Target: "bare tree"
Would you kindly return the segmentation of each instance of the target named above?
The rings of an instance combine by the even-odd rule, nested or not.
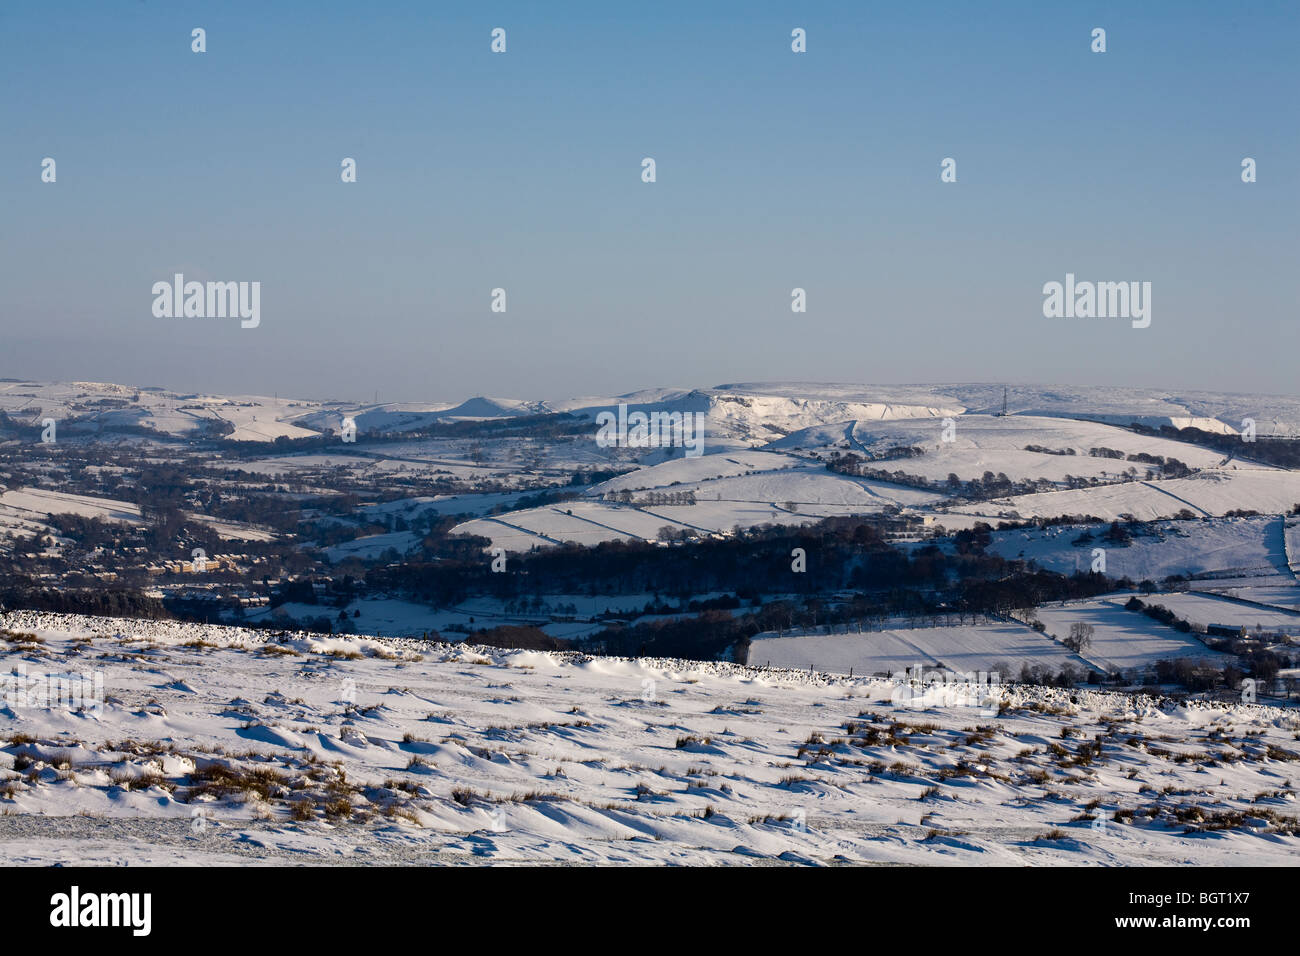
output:
[[[1069,649],[1076,653],[1080,653],[1091,645],[1095,629],[1092,625],[1084,622],[1076,622],[1071,625],[1069,635],[1063,642]]]

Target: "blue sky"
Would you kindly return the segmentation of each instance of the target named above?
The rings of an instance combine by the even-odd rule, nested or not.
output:
[[[186,389],[417,401],[488,395],[548,397],[758,380],[1054,382],[1294,393],[1300,338],[1296,323],[1299,9],[1296,4],[792,3],[164,3],[151,1],[0,5],[0,214],[0,376],[121,381]],[[180,271],[194,279],[261,281],[262,325],[246,330],[228,319],[155,319],[150,286]],[[1152,326],[1137,331],[1120,319],[1044,319],[1041,286],[1070,272],[1082,279],[1152,282]],[[807,289],[808,313],[790,313],[790,289]],[[507,29],[507,53],[489,52],[491,28]],[[958,183],[939,182],[942,158],[957,159]],[[358,183],[340,182],[341,158],[357,159]],[[791,53],[790,30],[807,29],[808,53]],[[190,52],[191,28],[207,29],[207,53]],[[1240,161],[1256,158],[1259,182],[1241,183]],[[642,157],[656,158],[658,182],[640,182]],[[1107,29],[1107,53],[1090,52],[1092,28]],[[56,158],[58,182],[39,181],[43,157]],[[494,287],[507,289],[507,313],[489,311]]]

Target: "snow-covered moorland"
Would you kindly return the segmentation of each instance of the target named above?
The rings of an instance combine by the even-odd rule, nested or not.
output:
[[[1009,685],[963,707],[938,693],[910,705],[908,690],[886,681],[673,660],[603,658],[378,639],[266,634],[217,626],[13,612],[0,616],[6,687],[0,729],[0,859],[12,863],[586,863],[1289,864],[1300,850],[1295,785],[1300,772],[1300,723],[1295,714],[1258,706],[1184,706],[1153,698]],[[38,677],[52,673],[98,676],[104,690],[79,711],[43,696]]]

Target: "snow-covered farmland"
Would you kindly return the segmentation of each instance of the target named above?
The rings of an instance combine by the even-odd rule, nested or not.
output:
[[[1054,674],[1068,663],[1082,673],[1087,669],[1086,661],[1027,626],[1013,622],[954,627],[925,627],[877,631],[779,636],[769,633],[755,636],[748,658],[753,664],[801,670],[810,668],[837,674],[896,674],[913,667],[946,669],[958,673],[983,672],[998,673],[1005,679],[1015,679],[1023,666],[1042,666]]]
[[[970,626],[888,628],[879,631],[791,632],[781,635],[770,632],[756,635],[748,657],[752,664],[842,674],[893,675],[918,666],[966,673],[982,671],[1000,674],[1003,680],[1017,679],[1023,667],[1040,667],[1053,674],[1070,665],[1078,674],[1144,671],[1160,660],[1191,658],[1212,662],[1220,667],[1233,659],[1229,655],[1211,650],[1195,634],[1184,634],[1145,615],[1125,610],[1126,596],[1043,606],[1034,612],[1046,629],[1040,633],[1019,622],[978,624]],[[1091,644],[1078,654],[1063,644],[1075,622],[1093,626]],[[1168,603],[1152,597],[1153,603]]]
[[[1300,472],[1258,469],[1206,471],[1188,478],[1151,481],[1135,481],[1069,490],[1022,495],[953,508],[955,512],[993,517],[1046,518],[1073,515],[1091,515],[1106,521],[1121,519],[1127,516],[1148,521],[1174,517],[1185,509],[1197,516],[1223,516],[1232,511],[1251,510],[1266,514],[1285,515],[1300,503]]]
[[[1180,460],[1192,468],[1213,468],[1225,461],[1222,453],[1169,439],[1143,435],[1110,425],[1058,417],[967,415],[955,419],[950,441],[945,439],[942,420],[849,421],[829,430],[796,433],[771,444],[774,449],[813,448],[829,437],[834,448],[858,454],[882,454],[896,447],[922,448],[927,453],[921,457],[879,463],[877,467],[902,470],[942,483],[951,472],[964,480],[980,477],[985,471],[1000,472],[1015,480],[1042,478],[1061,483],[1067,475],[1114,480],[1132,468],[1142,477],[1149,465],[1117,458],[1090,456],[1090,449],[1108,448],[1129,455],[1145,454]],[[1051,451],[1030,451],[1031,447]]]
[[[130,502],[29,487],[8,490],[0,495],[0,537],[51,531],[48,521],[52,514],[74,514],[82,517],[129,524],[142,524],[143,520],[140,506]],[[264,541],[273,539],[274,532],[233,521],[194,514],[192,518],[207,525],[222,539],[240,541]]]
[[[1067,574],[1091,568],[1094,547],[1105,549],[1107,575],[1117,578],[1127,576],[1136,581],[1145,579],[1160,580],[1171,575],[1217,575],[1231,572],[1244,575],[1289,576],[1281,535],[1282,517],[1262,517],[1158,522],[1143,527],[1127,544],[1118,547],[1104,539],[1105,526],[1063,525],[993,532],[991,550],[1008,558],[1022,558],[1048,570]]]
[[[141,519],[140,507],[132,503],[29,487],[7,491],[0,495],[0,513],[7,519],[41,524],[50,514],[72,513],[87,518],[97,518],[107,521],[138,523]]]
[[[363,559],[377,559],[391,550],[399,555],[404,555],[419,544],[420,537],[412,532],[394,532],[365,536],[337,545],[325,549],[325,555],[334,563],[353,557]]]
[[[1149,667],[1159,660],[1190,658],[1212,661],[1220,667],[1232,659],[1229,655],[1211,651],[1195,634],[1184,634],[1141,613],[1124,609],[1125,598],[1108,598],[1039,608],[1035,613],[1046,629],[1046,633],[1058,640],[1069,638],[1071,626],[1077,623],[1090,625],[1093,629],[1090,644],[1081,654],[1093,668],[1102,673],[1128,672]]]
[[[1253,605],[1247,602],[1207,594],[1181,593],[1157,593],[1144,601],[1163,606],[1192,624],[1206,626],[1217,624],[1234,628],[1245,627],[1253,631],[1258,627],[1268,631],[1277,631],[1290,635],[1300,636],[1300,612]]]
[[[1256,585],[1236,586],[1225,588],[1213,587],[1213,592],[1259,604],[1271,605],[1284,610],[1300,612],[1300,585],[1293,581],[1290,585]]]
[[[939,495],[900,486],[800,467],[751,476],[727,478],[700,483],[648,487],[671,492],[696,492],[695,505],[618,504],[593,499],[572,501],[471,520],[456,527],[455,533],[480,535],[492,539],[492,545],[512,551],[567,541],[590,545],[607,540],[656,540],[662,528],[699,534],[730,532],[735,527],[745,528],[766,524],[805,525],[830,516],[877,513],[892,505],[930,504],[939,500]],[[662,464],[618,479],[620,489],[643,488]],[[612,482],[595,490],[605,490]]]

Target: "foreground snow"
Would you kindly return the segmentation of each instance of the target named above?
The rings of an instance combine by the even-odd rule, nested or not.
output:
[[[713,663],[602,658],[391,640],[260,634],[236,628],[17,612],[0,616],[5,673],[99,673],[103,706],[79,712],[11,695],[0,715],[0,857],[7,863],[444,863],[467,862],[650,863],[859,862],[942,864],[1294,864],[1300,851],[1294,787],[1300,760],[1296,715],[1265,707],[1186,707],[1150,698],[1010,685],[959,702],[934,691],[912,708],[901,685]]]

